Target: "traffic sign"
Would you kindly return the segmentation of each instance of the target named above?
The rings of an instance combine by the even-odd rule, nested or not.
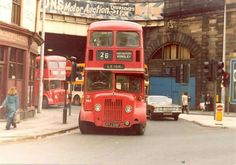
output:
[[[69,60],[67,60],[66,63],[66,76],[67,78],[71,76],[72,68],[72,62]]]

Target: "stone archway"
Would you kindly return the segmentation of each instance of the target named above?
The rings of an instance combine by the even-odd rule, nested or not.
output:
[[[156,66],[154,67],[158,66],[156,62],[155,64],[155,58],[153,61],[152,57],[156,52],[159,49],[168,44],[179,44],[184,47],[188,49],[191,53],[193,57],[194,58],[190,61],[195,64],[194,72],[194,76],[196,79],[196,91],[195,95],[196,99],[195,105],[196,107],[199,103],[201,95],[201,92],[204,87],[202,83],[203,74],[202,73],[202,60],[204,59],[201,46],[200,47],[199,43],[195,40],[189,35],[185,33],[177,31],[165,32],[160,33],[161,30],[156,29],[148,32],[145,37],[145,52],[144,50],[145,58],[145,62],[154,68],[153,64]],[[159,63],[161,60],[160,58]]]
[[[151,39],[147,40],[144,53],[145,55],[145,61],[148,62],[149,58],[150,60],[154,52],[165,44],[168,43],[179,43],[183,46],[187,48],[188,48],[195,58],[198,58],[201,54],[201,48],[199,44],[188,35],[181,32],[179,32],[173,31],[175,32],[171,32],[162,34],[152,34],[156,32],[154,32],[150,33],[148,38],[150,38]],[[153,38],[155,39],[152,39]]]

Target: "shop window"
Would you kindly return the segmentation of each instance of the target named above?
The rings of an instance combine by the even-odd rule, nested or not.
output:
[[[28,105],[31,106],[33,104],[34,90],[33,91],[34,87],[35,73],[37,65],[36,64],[36,55],[32,53],[30,55],[30,64],[29,77],[28,92],[29,93],[28,96]]]
[[[10,63],[9,66],[9,78],[14,79],[16,78],[16,64],[14,63]]]
[[[36,62],[36,55],[31,53],[30,60],[30,71],[29,78],[30,82],[34,83],[32,82],[34,82],[36,67],[37,67]]]
[[[11,50],[10,57],[10,61],[12,62],[16,62],[16,48],[12,48]]]
[[[24,69],[23,61],[24,57],[23,58],[24,54],[24,51],[19,49],[13,48],[11,48],[10,53],[9,70],[9,78],[14,79],[23,79]]]
[[[3,61],[4,61],[4,47],[2,46],[0,46],[0,62]]]
[[[21,9],[21,0],[13,0],[12,3],[12,15],[11,22],[15,24],[20,25],[20,21]]]

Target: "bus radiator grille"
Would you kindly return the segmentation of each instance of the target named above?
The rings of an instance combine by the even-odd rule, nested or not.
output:
[[[123,120],[122,119],[122,100],[116,99],[118,100],[113,101],[112,99],[105,99],[104,106],[104,119],[105,121],[109,121],[114,122]]]

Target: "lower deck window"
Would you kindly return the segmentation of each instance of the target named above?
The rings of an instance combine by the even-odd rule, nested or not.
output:
[[[112,73],[108,71],[90,71],[89,73],[88,71],[87,78],[87,82],[86,87],[88,91],[104,90],[108,90],[112,88]]]
[[[129,92],[133,92],[138,93],[136,92],[141,92],[141,79],[142,81],[141,77],[135,75],[119,74],[117,74],[115,79],[116,89],[119,90]]]

